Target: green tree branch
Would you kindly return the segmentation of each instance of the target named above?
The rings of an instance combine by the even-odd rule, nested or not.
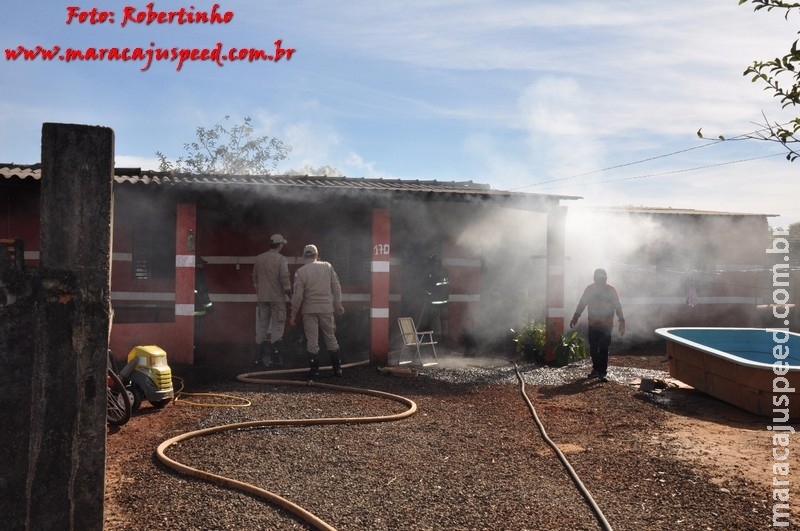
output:
[[[156,152],[159,162],[159,170],[200,174],[261,175],[268,175],[277,168],[277,163],[287,157],[292,148],[279,139],[267,136],[255,137],[251,117],[245,117],[242,123],[228,128],[220,121],[211,128],[197,127],[195,141],[183,144],[187,155],[172,162],[161,152]],[[225,116],[224,120],[229,120],[230,116]]]

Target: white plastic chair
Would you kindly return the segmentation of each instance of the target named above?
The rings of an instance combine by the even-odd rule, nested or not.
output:
[[[405,360],[404,356],[406,349],[413,348],[416,354],[416,358],[422,366],[429,366],[438,364],[438,359],[435,347],[437,343],[433,338],[433,331],[417,331],[414,321],[411,317],[400,317],[398,323],[403,341],[403,346],[400,355],[399,365],[409,364],[414,362],[414,354],[411,355],[411,359]],[[430,347],[434,361],[423,364],[420,347]]]

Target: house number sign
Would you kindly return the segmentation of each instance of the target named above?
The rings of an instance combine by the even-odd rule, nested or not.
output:
[[[389,255],[390,253],[390,246],[387,242],[387,244],[379,244],[375,245],[373,251],[373,255],[379,256],[382,255]]]

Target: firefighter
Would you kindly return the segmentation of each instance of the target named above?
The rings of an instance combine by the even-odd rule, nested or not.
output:
[[[194,291],[195,309],[194,313],[195,317],[205,317],[205,315],[213,310],[213,305],[208,292],[207,283],[205,273],[205,265],[209,264],[203,257],[197,257],[195,263],[195,287]]]
[[[254,365],[260,365],[269,353],[269,368],[279,368],[283,366],[281,351],[286,319],[286,301],[292,294],[290,278],[287,259],[280,253],[288,242],[281,234],[273,234],[269,240],[269,250],[258,255],[255,260],[252,277],[257,296],[258,316],[257,333],[256,337],[257,347]],[[271,324],[271,331],[268,343],[268,335]]]
[[[593,276],[594,282],[586,287],[580,299],[575,312],[570,323],[570,329],[575,327],[584,309],[588,308],[588,339],[592,364],[592,369],[587,378],[598,378],[603,382],[607,381],[607,373],[609,350],[615,312],[619,321],[619,336],[623,336],[625,332],[625,320],[620,300],[616,289],[607,283],[607,272],[602,269],[595,269]]]
[[[426,291],[429,314],[428,321],[423,324],[424,318],[420,317],[420,326],[432,330],[445,347],[448,343],[449,333],[448,322],[449,280],[443,267],[441,258],[436,253],[427,258],[428,270],[426,281]],[[425,312],[423,307],[423,317]]]
[[[195,349],[199,341],[200,337],[206,315],[213,311],[213,305],[208,292],[207,283],[205,273],[205,267],[208,263],[204,258],[197,256],[195,262],[194,316],[195,320],[194,337]]]
[[[318,260],[319,254],[316,245],[310,244],[304,247],[304,257],[308,262],[297,270],[295,274],[294,293],[291,306],[290,324],[294,325],[298,312],[302,310],[303,318],[303,328],[305,333],[310,367],[309,377],[314,378],[319,377],[319,332],[321,328],[325,344],[330,354],[332,368],[335,376],[342,377],[342,372],[339,346],[335,334],[334,312],[339,315],[343,314],[341,286],[337,275],[331,263]]]

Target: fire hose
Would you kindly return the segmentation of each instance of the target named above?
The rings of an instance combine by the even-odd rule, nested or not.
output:
[[[184,385],[183,379],[173,375],[173,382],[178,382],[179,386],[174,395],[173,403],[178,404],[182,404],[201,407],[248,407],[252,404],[249,400],[228,394],[212,393],[191,393],[183,391]],[[192,400],[188,400],[183,397],[202,397],[209,399],[222,400],[222,402],[210,402],[207,400],[203,402]],[[230,402],[223,402],[227,400]]]
[[[159,461],[175,471],[235,490],[239,490],[265,500],[292,513],[316,529],[323,531],[337,531],[334,527],[302,507],[279,495],[251,484],[198,469],[178,462],[166,456],[165,452],[172,445],[197,437],[228,431],[276,426],[301,426],[343,424],[361,424],[397,421],[408,417],[417,412],[417,406],[415,402],[403,396],[376,390],[321,383],[310,380],[305,381],[264,378],[257,376],[264,373],[247,373],[237,376],[237,380],[244,382],[273,385],[298,386],[306,386],[378,397],[405,404],[409,409],[400,413],[388,415],[361,417],[333,417],[250,421],[223,425],[184,433],[163,442],[157,447],[156,454]],[[520,392],[528,407],[545,441],[554,451],[596,516],[604,530],[614,531],[590,493],[555,442],[550,439],[533,405],[525,391],[525,383],[516,364],[514,366],[520,386]],[[298,372],[299,370],[269,371],[270,376]],[[362,363],[358,363],[349,365],[351,367]]]
[[[188,432],[169,439],[161,443],[156,450],[156,456],[164,465],[178,472],[229,488],[242,491],[265,500],[294,514],[318,530],[327,531],[335,531],[335,528],[307,510],[279,495],[251,484],[198,469],[178,462],[166,456],[165,452],[170,446],[193,438],[227,431],[275,426],[302,426],[336,424],[359,424],[388,422],[404,419],[414,414],[418,408],[415,402],[402,396],[375,390],[321,383],[310,380],[306,381],[261,378],[255,375],[262,373],[245,373],[237,377],[238,381],[272,385],[306,386],[378,397],[404,404],[409,408],[401,413],[388,415],[347,418],[318,418],[271,420],[251,421],[224,425]],[[293,371],[289,371],[270,371],[270,376]]]
[[[574,483],[584,497],[600,523],[605,530],[609,531],[613,531],[611,526],[588,490],[582,482],[562,451],[558,447],[549,437],[531,401],[525,392],[525,383],[519,371],[518,365],[514,364],[515,371],[520,384],[520,392],[528,407],[537,425],[544,440],[554,451],[568,472]]]

